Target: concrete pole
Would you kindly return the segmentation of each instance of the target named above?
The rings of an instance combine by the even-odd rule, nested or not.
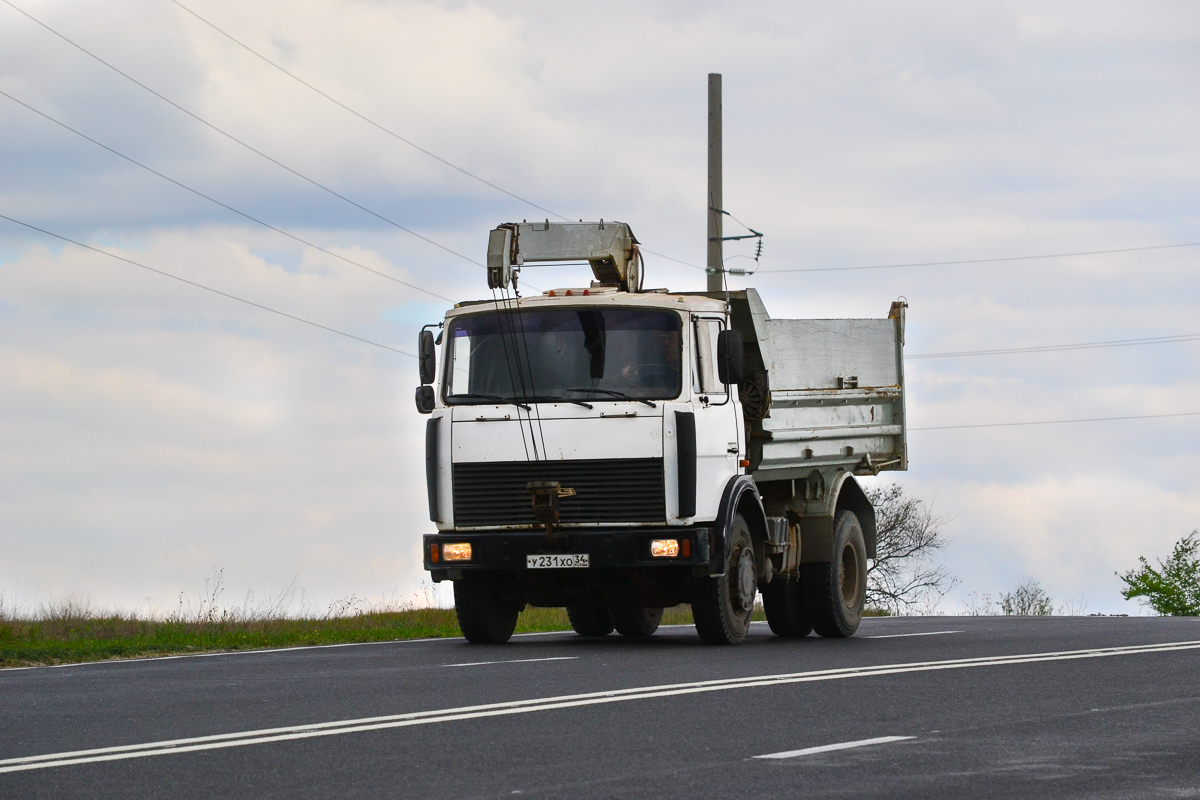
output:
[[[707,281],[707,292],[719,292],[724,290],[723,259],[723,220],[720,211],[723,207],[722,190],[722,101],[721,74],[709,73],[708,81],[708,214]]]

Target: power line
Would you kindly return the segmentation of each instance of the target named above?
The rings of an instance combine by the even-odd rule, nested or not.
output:
[[[232,42],[290,78],[384,133],[464,175],[540,211],[568,222],[573,219],[502,187],[432,152],[355,109],[293,73],[281,65],[256,50],[177,0],[171,0],[175,5]],[[706,268],[642,247],[641,251],[696,269],[705,270]]]
[[[201,22],[277,70],[348,112],[386,134],[466,176],[525,204],[566,221],[570,221],[567,217],[520,196],[465,169],[432,152],[404,137],[339,100],[299,77],[271,59],[260,53],[186,6],[176,0],[170,1]]]
[[[769,273],[790,273],[847,271],[893,269],[919,267],[964,265],[1050,259],[1084,256],[1138,252],[1200,246],[1200,242],[1184,243],[1101,250],[994,258],[933,262],[921,262],[894,264],[836,267],[825,267],[758,270],[758,274]]]
[[[343,331],[249,300],[147,265],[78,241],[8,216],[0,214],[0,218],[59,240],[109,257],[160,275],[247,305],[329,332],[360,342],[413,358],[418,358],[414,354]]]
[[[1127,253],[1193,247],[1200,247],[1200,242],[1193,242],[1139,247],[1033,255],[995,258],[932,262],[923,262],[835,267],[794,268],[782,269],[757,269],[754,274],[854,271],[964,265],[1050,259],[1084,256]],[[704,270],[708,268],[662,254],[643,247],[643,251],[698,270]]]
[[[1176,413],[1075,419],[1044,420],[1040,421],[993,423],[908,428],[909,431],[931,431],[1029,426],[1117,421],[1200,416],[1200,412],[1181,412]]]
[[[212,130],[310,184],[384,222],[444,251],[478,266],[485,265],[405,226],[361,204],[288,166],[211,123],[139,81],[31,15],[8,0],[0,0],[2,2],[99,63]]]
[[[94,60],[214,131],[299,178],[374,217],[429,244],[478,266],[483,266],[480,262],[415,231],[359,203],[292,168],[223,130],[129,75],[25,11],[8,0],[0,0],[30,20]],[[1200,246],[1200,242],[1138,247],[981,259],[840,267],[822,267],[756,270],[757,273],[793,273],[867,270],[997,263],[1148,251]],[[564,220],[568,218],[507,190],[444,159],[399,135],[310,84],[246,45],[177,1],[171,0],[180,8],[275,68],[370,124],[442,163],[510,197]],[[643,247],[646,252],[695,269],[708,269]]]
[[[327,249],[233,207],[158,171],[151,167],[124,154],[5,92],[0,89],[0,94],[49,121],[126,161],[147,171],[191,193],[255,223],[285,236],[295,241],[369,272],[394,282],[449,302],[454,301],[450,298],[374,269],[335,252]]]
[[[906,355],[906,359],[926,359],[975,356],[1049,352],[1094,349],[1185,342],[1200,340],[1200,334],[1188,334],[1184,335],[1093,342],[1070,344],[984,350],[916,354]]]
[[[642,252],[651,254],[679,264],[704,271],[707,268],[697,265],[654,251],[643,246],[639,248],[643,251]]]

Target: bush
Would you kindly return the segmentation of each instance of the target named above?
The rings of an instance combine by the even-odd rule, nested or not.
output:
[[[1013,616],[1047,616],[1053,614],[1053,602],[1041,586],[1039,582],[1032,578],[1024,578],[1013,591],[1003,594],[1000,599],[1000,606],[1004,615]]]
[[[1124,599],[1143,598],[1158,614],[1174,616],[1200,616],[1200,536],[1200,529],[1176,543],[1171,557],[1164,562],[1160,558],[1158,571],[1151,567],[1145,557],[1138,558],[1142,567],[1117,576],[1127,585],[1122,592]]]

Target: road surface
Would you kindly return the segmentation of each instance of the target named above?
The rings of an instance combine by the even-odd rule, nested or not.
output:
[[[945,797],[1200,797],[1200,618],[869,618],[850,640],[784,640],[758,624],[743,647],[708,648],[686,627],[663,629],[650,640],[589,640],[570,634],[526,634],[503,646],[471,646],[459,640],[433,640],[222,654],[0,671],[0,797],[513,798]]]

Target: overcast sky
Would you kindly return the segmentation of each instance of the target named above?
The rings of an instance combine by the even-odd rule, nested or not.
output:
[[[651,251],[697,265],[705,258],[706,73],[724,74],[725,208],[766,235],[760,273],[730,284],[757,287],[774,317],[884,316],[894,298],[908,298],[908,411],[913,428],[1200,412],[1200,341],[1065,352],[917,359],[918,354],[1200,334],[1200,247],[966,265],[813,272],[776,271],[996,258],[1200,243],[1200,6],[1190,2],[867,3],[255,2],[184,0],[202,18],[404,139],[524,199],[499,193],[330,103],[168,0],[12,2],[51,30],[3,3],[0,15],[0,143],[0,214],[292,315],[405,351],[453,300],[483,297],[486,231],[501,221],[557,215],[626,220]],[[0,593],[28,607],[73,595],[103,606],[166,608],[223,568],[229,601],[299,587],[314,609],[346,598],[401,600],[421,591],[419,535],[428,531],[414,360],[257,309],[0,219]],[[944,561],[960,582],[940,609],[950,613],[1033,576],[1058,603],[1093,612],[1136,612],[1115,576],[1200,526],[1200,415],[1156,419],[910,432],[908,473],[885,473],[950,521]],[[703,289],[703,271],[648,255],[646,285]],[[62,128],[17,101],[182,184],[323,249],[257,225]],[[586,280],[578,271],[528,270],[530,284],[546,289]]]

